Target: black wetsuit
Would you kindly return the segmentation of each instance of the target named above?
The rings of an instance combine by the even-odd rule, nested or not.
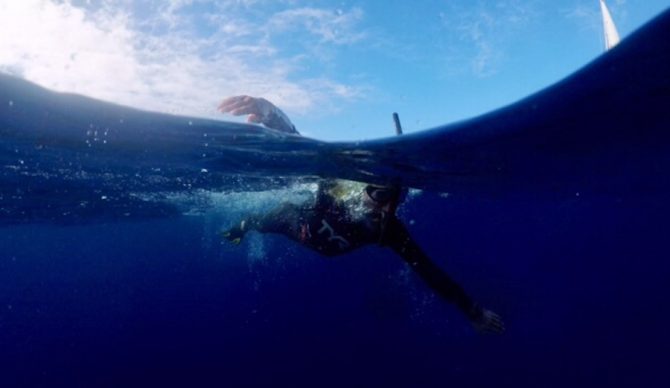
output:
[[[395,206],[385,206],[386,204],[371,207],[366,217],[356,220],[349,218],[347,209],[332,196],[328,194],[328,188],[332,183],[321,184],[314,205],[302,206],[285,203],[266,215],[245,220],[245,230],[254,229],[264,233],[277,233],[282,234],[324,255],[331,256],[341,255],[360,247],[374,243],[389,247],[406,261],[415,272],[436,292],[443,298],[455,304],[472,320],[477,319],[482,313],[481,309],[466,293],[461,286],[454,281],[424,253],[395,214]],[[398,196],[390,195],[389,201],[398,200]]]

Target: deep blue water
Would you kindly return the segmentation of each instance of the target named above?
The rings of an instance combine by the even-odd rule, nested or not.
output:
[[[611,52],[556,86],[502,110],[469,121],[413,135],[370,142],[331,144],[285,136],[242,125],[145,113],[69,95],[56,95],[14,78],[0,75],[0,376],[3,386],[338,386],[468,387],[665,386],[670,317],[668,309],[670,185],[670,76],[668,72],[670,21],[667,13]],[[425,190],[410,197],[398,213],[424,249],[480,302],[503,316],[508,330],[501,336],[479,336],[456,309],[436,298],[392,252],[374,245],[339,258],[324,258],[279,236],[250,235],[237,248],[220,240],[218,234],[248,212],[269,208],[275,200],[299,198],[317,176],[399,182]]]
[[[410,230],[431,254],[479,300],[504,316],[509,330],[501,337],[477,335],[455,309],[435,298],[392,253],[374,246],[338,259],[325,259],[279,237],[252,236],[237,249],[215,241],[216,223],[203,216],[77,226],[28,225],[4,229],[0,241],[3,248],[0,293],[4,302],[0,316],[3,376],[14,382],[89,386],[101,384],[253,386],[257,385],[310,386],[478,386],[495,383],[500,386],[662,386],[670,316],[665,306],[668,278],[666,217],[669,209],[666,203],[607,203],[582,200],[536,204],[442,199],[425,193],[402,209],[403,216],[416,220]]]

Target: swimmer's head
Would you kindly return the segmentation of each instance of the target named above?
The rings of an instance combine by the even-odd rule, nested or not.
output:
[[[368,198],[378,205],[382,205],[386,204],[390,202],[399,195],[400,191],[399,189],[394,187],[382,186],[368,185],[365,189],[365,193],[367,194]]]

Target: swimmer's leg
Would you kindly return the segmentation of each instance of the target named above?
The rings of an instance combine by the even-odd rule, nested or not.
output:
[[[245,218],[236,226],[222,233],[222,236],[237,245],[249,230],[255,230],[262,233],[275,233],[282,234],[294,239],[299,239],[301,221],[304,217],[304,212],[302,208],[293,204],[286,203],[279,206],[265,215],[256,215]]]

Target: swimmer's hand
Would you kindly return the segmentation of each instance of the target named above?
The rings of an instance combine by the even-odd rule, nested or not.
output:
[[[232,243],[236,245],[240,244],[241,240],[244,236],[245,232],[244,227],[245,227],[245,223],[243,220],[240,225],[232,228],[226,231],[222,232],[221,236],[226,239]]]
[[[479,312],[470,320],[475,329],[481,333],[486,334],[501,334],[505,331],[505,327],[503,322],[500,316],[492,311],[483,308],[479,308]]]
[[[218,107],[219,111],[237,116],[244,115],[248,115],[247,122],[262,124],[269,128],[275,129],[284,132],[296,134],[298,133],[286,114],[273,104],[264,98],[258,98],[244,95],[229,97],[223,100]]]

